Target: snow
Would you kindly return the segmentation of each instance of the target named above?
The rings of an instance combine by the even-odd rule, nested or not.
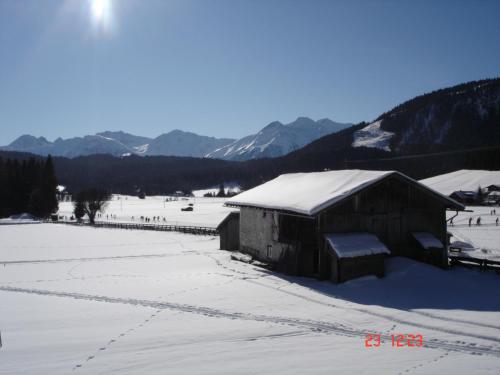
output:
[[[456,191],[477,191],[478,187],[486,188],[487,186],[495,184],[500,184],[500,171],[474,170],[464,170],[466,169],[440,175],[418,181],[423,184],[447,196]]]
[[[392,174],[398,174],[417,184],[419,184],[398,172],[392,171],[342,170],[321,172],[284,174],[270,181],[229,199],[225,204],[231,206],[249,206],[290,211],[306,215],[314,215],[329,206],[346,198],[360,190]],[[451,205],[458,205],[452,200],[443,196],[443,199],[449,201]]]
[[[146,144],[142,145],[133,147],[135,151],[139,154],[145,154],[147,153],[149,148],[149,144]]]
[[[6,218],[0,219],[0,225],[19,224],[36,224],[40,223],[40,219],[28,213],[23,213],[21,214],[12,215],[8,218]]]
[[[96,221],[130,222],[135,223],[140,222],[140,216],[148,217],[152,219],[153,216],[160,217],[160,224],[193,226],[216,227],[227,215],[233,209],[223,206],[228,198],[180,197],[154,196],[148,196],[144,199],[132,196],[114,195],[101,218]],[[73,214],[73,204],[70,202],[59,202],[59,216],[65,216],[68,220]],[[181,211],[181,208],[188,207],[189,203],[193,205],[193,211]]]
[[[379,240],[375,235],[368,233],[336,233],[325,235],[325,238],[328,242],[333,250],[339,258],[349,258],[379,254],[390,254],[390,251]]]
[[[431,234],[427,232],[416,232],[412,233],[413,237],[417,240],[424,249],[437,248],[441,249],[443,248],[443,244],[436,237]]]
[[[389,143],[391,139],[394,135],[394,133],[387,131],[382,130],[381,127],[382,120],[374,122],[359,130],[354,133],[354,140],[351,147],[361,147],[376,148],[381,149],[387,151],[391,151]]]
[[[500,366],[500,300],[496,298],[500,285],[500,278],[493,273],[457,268],[448,271],[402,258],[391,258],[386,261],[386,278],[361,278],[338,285],[306,278],[290,277],[264,270],[253,265],[231,260],[231,252],[218,250],[218,238],[175,233],[97,229],[56,224],[0,226],[0,323],[3,345],[0,351],[0,374],[160,374],[247,374],[412,373],[495,374]],[[389,336],[394,333],[422,334],[425,348],[392,348]],[[381,333],[383,342],[379,348],[365,348],[366,333]]]
[[[460,242],[454,245],[464,248],[459,255],[500,261],[500,207],[476,206],[468,206],[467,210],[473,212],[459,212],[458,216],[453,218],[453,225],[448,225],[448,230],[453,236],[450,242]],[[456,215],[455,212],[447,212],[448,219]],[[475,224],[480,216],[481,220],[481,225]],[[499,226],[495,225],[497,217],[499,220]],[[492,215],[491,211],[496,209],[497,213]],[[470,227],[468,224],[470,218],[472,218]]]

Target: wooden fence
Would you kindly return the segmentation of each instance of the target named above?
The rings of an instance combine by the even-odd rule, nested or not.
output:
[[[210,235],[215,236],[219,235],[217,229],[212,227],[192,226],[173,225],[161,224],[132,223],[109,222],[98,221],[91,227],[104,228],[139,230],[162,231],[172,231],[200,235]],[[84,223],[80,223],[73,221],[48,221],[57,224],[57,223],[75,225],[90,225],[88,222]]]
[[[449,255],[450,263],[452,265],[460,265],[468,267],[478,267],[484,270],[491,269],[495,270],[500,273],[500,261],[465,256],[453,255]]]

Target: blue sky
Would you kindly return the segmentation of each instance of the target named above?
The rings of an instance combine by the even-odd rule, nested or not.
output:
[[[272,121],[290,122],[300,115],[317,119],[326,117],[343,122],[369,121],[398,104],[419,94],[466,81],[500,76],[500,1],[439,1],[201,0],[0,0],[0,144],[7,144],[22,134],[44,135],[50,140],[94,133],[105,130],[122,130],[141,135],[156,136],[176,128],[205,135],[239,137],[256,131]]]

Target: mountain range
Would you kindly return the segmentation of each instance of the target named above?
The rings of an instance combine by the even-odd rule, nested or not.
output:
[[[460,169],[473,169],[500,170],[500,78],[466,83],[428,93],[409,100],[368,122],[363,122],[322,137],[286,155],[270,158],[259,158],[243,161],[222,160],[208,157],[194,158],[163,156],[140,157],[139,150],[127,157],[116,157],[109,155],[91,155],[74,158],[56,157],[54,163],[59,181],[73,191],[88,187],[100,186],[116,193],[133,194],[139,185],[148,195],[165,194],[178,190],[200,189],[230,181],[239,183],[243,188],[249,188],[273,178],[283,173],[317,171],[328,169],[370,169],[397,170],[419,179]],[[122,133],[101,133],[98,138],[108,137],[132,149],[151,143],[148,139],[135,140]],[[47,147],[48,142],[42,138],[18,140],[21,146],[28,147]],[[28,159],[32,154],[0,151],[0,158]],[[256,134],[241,144],[252,144],[247,149],[261,144]],[[273,123],[262,134],[272,133],[274,128],[280,129],[282,125]],[[234,150],[239,150],[234,139],[230,144],[235,144]]]
[[[268,157],[278,157],[298,149],[323,136],[353,125],[337,123],[327,119],[315,121],[305,117],[300,117],[295,121],[285,125],[279,122],[272,122],[256,134],[250,135],[240,139],[218,138],[203,136],[193,133],[179,130],[175,130],[154,138],[133,135],[122,131],[107,131],[91,135],[66,139],[59,138],[52,142],[43,137],[35,137],[31,135],[23,135],[8,145],[0,148],[7,151],[27,152],[40,155],[50,154],[54,156],[73,157],[100,154],[109,154],[115,156],[128,156],[132,155],[147,156],[178,156],[215,158],[227,160],[247,160]]]

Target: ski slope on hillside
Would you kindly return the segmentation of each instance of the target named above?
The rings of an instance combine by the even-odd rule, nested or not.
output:
[[[387,374],[412,373],[494,374],[500,366],[500,300],[495,297],[500,287],[500,278],[492,273],[457,268],[447,271],[401,258],[390,259],[387,263],[387,276],[383,279],[368,277],[337,285],[305,278],[288,277],[230,259],[230,253],[218,249],[218,238],[175,233],[97,229],[56,224],[0,225],[0,324],[3,346],[0,350],[0,374],[134,374],[157,373],[188,374],[232,374],[267,373],[278,374],[383,373]],[[395,348],[390,345],[390,334],[423,334],[425,347]],[[365,348],[366,333],[380,333],[383,341],[380,347]]]
[[[464,170],[466,169],[436,176],[421,180],[419,182],[445,195],[450,195],[456,191],[477,191],[479,187],[484,188],[488,187],[490,185],[496,184],[500,185],[500,171],[472,170]]]

